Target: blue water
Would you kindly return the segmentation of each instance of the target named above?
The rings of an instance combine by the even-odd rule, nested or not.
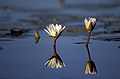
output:
[[[63,61],[66,65],[66,67],[64,67],[61,69],[53,69],[45,67],[44,64],[47,60],[48,59],[52,56],[53,52],[53,46],[52,48],[53,43],[53,39],[49,37],[47,37],[47,34],[43,31],[39,31],[41,37],[38,43],[39,44],[35,44],[34,39],[34,37],[31,37],[23,39],[16,39],[13,41],[9,42],[2,42],[0,43],[1,45],[4,49],[1,51],[0,52],[0,78],[17,79],[32,79],[46,79],[50,78],[61,79],[67,78],[74,79],[87,79],[85,78],[94,79],[105,79],[107,78],[116,79],[120,78],[119,73],[119,65],[120,67],[119,60],[119,52],[120,50],[117,46],[119,45],[118,42],[111,42],[97,41],[89,40],[93,43],[89,45],[89,48],[92,60],[95,62],[98,73],[95,75],[85,75],[84,73],[85,65],[88,60],[87,50],[86,49],[85,44],[81,44],[77,45],[78,44],[73,44],[73,39],[76,39],[74,40],[79,41],[84,38],[84,36],[72,37],[67,37],[61,36],[57,41],[57,52],[60,56]]]
[[[112,31],[115,31],[120,29],[119,20],[119,8],[120,8],[119,4],[120,4],[119,0],[104,0],[106,1],[100,0],[102,1],[93,0],[87,1],[89,0],[65,0],[65,7],[61,9],[59,5],[58,1],[54,0],[19,0],[10,0],[12,1],[6,0],[1,0],[0,3],[0,10],[2,10],[2,13],[0,15],[1,19],[0,20],[0,47],[2,48],[0,51],[0,79],[119,79],[120,77],[119,73],[120,69],[119,70],[120,65],[119,61],[120,59],[119,54],[120,56],[120,42],[118,41],[104,41],[104,39],[102,39],[108,36],[110,36],[110,38],[114,36],[119,38],[119,32],[115,33],[112,33]],[[63,69],[59,69],[53,68],[55,69],[48,68],[44,65],[48,59],[52,56],[54,52],[53,45],[53,40],[50,36],[49,38],[48,35],[43,29],[48,25],[52,23],[52,18],[56,18],[56,22],[54,23],[59,23],[65,25],[66,27],[65,31],[63,31],[62,35],[58,38],[57,43],[56,50],[58,54],[66,65],[66,67],[61,68]],[[97,74],[92,75],[88,74],[86,75],[84,71],[85,71],[85,65],[89,58],[88,57],[87,50],[85,44],[87,40],[87,36],[88,32],[85,28],[84,23],[83,21],[85,17],[91,17],[91,16],[95,17],[98,19],[97,24],[95,28],[91,34],[91,37],[89,47],[91,58],[94,62],[96,66],[97,70]],[[25,29],[29,30],[30,31],[24,33],[20,36],[14,36],[10,35],[10,30],[14,28]],[[3,7],[4,7],[8,5],[11,9],[10,16],[8,16],[12,19],[8,20],[7,20],[6,16],[6,12]],[[40,35],[40,38],[37,44],[35,44],[35,40],[34,33],[37,29]],[[34,24],[31,20],[33,21],[37,21],[39,22]],[[103,36],[105,36],[103,38],[99,39],[96,38]],[[111,21],[111,25],[107,22]],[[72,32],[77,29],[78,31]],[[98,34],[97,36],[97,32],[101,32]],[[107,33],[102,33],[105,31]]]

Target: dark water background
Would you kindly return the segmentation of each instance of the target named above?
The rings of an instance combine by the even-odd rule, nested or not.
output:
[[[119,70],[120,64],[120,9],[120,0],[65,0],[65,4],[63,8],[59,5],[59,0],[0,0],[0,79],[120,79],[120,68]],[[45,62],[52,56],[53,52],[53,38],[46,36],[48,35],[43,29],[51,23],[57,24],[55,23],[61,24],[66,26],[66,28],[60,37],[57,41],[57,45],[56,49],[58,54],[66,65],[67,66],[60,69],[53,69],[45,67]],[[84,74],[85,66],[86,62],[88,61],[88,57],[87,52],[85,45],[87,38],[88,33],[85,27],[83,22],[85,17],[97,17],[97,23],[95,28],[91,34],[91,37],[89,47],[91,57],[95,64],[97,69],[98,73],[94,75],[89,75]],[[12,35],[10,30],[15,28],[22,29],[23,33],[19,35]],[[36,29],[40,35],[39,43],[35,44],[35,40],[34,33]],[[4,8],[6,7],[10,8],[9,12]]]

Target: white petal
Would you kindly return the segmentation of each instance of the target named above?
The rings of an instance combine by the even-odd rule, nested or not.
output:
[[[59,34],[60,33],[64,30],[66,26],[65,26],[60,30]]]
[[[50,35],[50,34],[45,28],[44,30]]]
[[[49,25],[50,29],[54,29],[55,31],[55,27],[54,24],[50,24],[52,25]]]
[[[51,34],[54,38],[56,35],[56,31],[52,29],[51,32]]]
[[[56,30],[58,34],[61,28],[60,27],[60,26],[56,26]]]
[[[92,19],[93,27],[96,23],[96,18],[94,18]]]
[[[66,26],[65,26],[61,29],[64,30]]]
[[[89,25],[88,21],[89,22],[86,17],[85,20],[84,20],[86,25],[88,26]]]
[[[89,21],[92,22],[93,27],[96,23],[96,18],[89,18]]]
[[[51,35],[51,31],[50,27],[46,26],[47,29],[50,35]]]
[[[51,29],[47,26],[46,27],[49,32],[50,32]]]

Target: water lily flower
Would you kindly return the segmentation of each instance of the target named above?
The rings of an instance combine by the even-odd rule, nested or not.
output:
[[[85,26],[89,33],[88,38],[86,45],[88,45],[89,41],[90,35],[95,26],[97,21],[96,18],[89,18],[88,20],[86,17],[84,21],[85,25]]]
[[[54,41],[54,47],[56,43],[56,39],[58,39],[58,38],[61,34],[65,28],[67,26],[61,27],[63,26],[59,24],[53,25],[55,24],[51,24],[45,28],[48,28],[46,29],[48,30],[44,29],[49,35],[49,36],[53,37]]]
[[[58,68],[62,68],[62,64],[65,68],[65,66],[64,62],[63,62],[58,54],[57,54],[55,55],[54,55],[49,59],[48,60],[45,64],[46,66],[52,68],[56,67],[58,70]]]
[[[50,36],[57,39],[61,34],[62,32],[65,28],[65,25],[62,29],[62,25],[58,24],[60,25],[56,24],[55,26],[54,24],[50,24],[50,25],[46,27],[47,29],[48,30],[44,29],[49,35]]]
[[[92,31],[94,28],[96,24],[96,20],[97,22],[96,18],[88,18],[90,19],[85,18],[84,22],[87,30],[90,31]]]
[[[97,72],[95,64],[92,60],[88,60],[86,64],[85,70],[85,74],[96,74]]]

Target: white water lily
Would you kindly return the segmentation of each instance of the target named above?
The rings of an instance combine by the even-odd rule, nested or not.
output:
[[[57,53],[54,57],[54,55],[49,59],[48,60],[45,64],[46,66],[52,68],[56,67],[58,70],[58,68],[62,68],[62,64],[65,68],[65,65],[63,61],[61,59]]]
[[[87,30],[91,32],[94,28],[96,24],[97,21],[96,18],[87,18],[89,19],[85,18],[84,22]]]
[[[45,28],[48,28],[46,29],[48,30],[44,29],[49,35],[50,36],[57,39],[61,34],[65,28],[67,26],[61,27],[63,26],[59,24],[53,25],[55,24],[51,24]]]

